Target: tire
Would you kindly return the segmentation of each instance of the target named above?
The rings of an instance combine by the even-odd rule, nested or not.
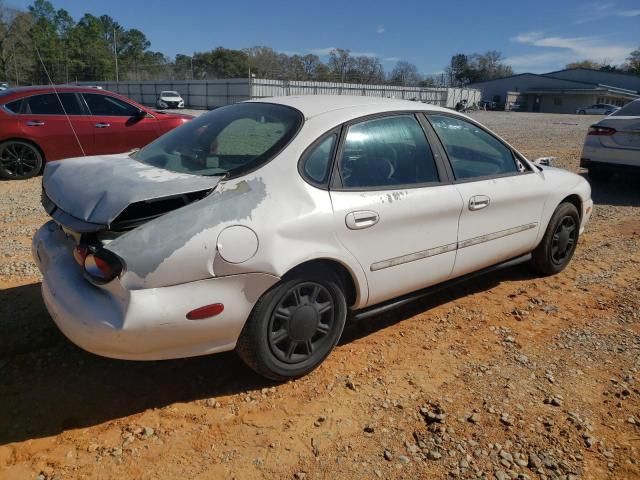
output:
[[[347,308],[344,290],[338,277],[330,270],[317,268],[312,270],[303,271],[279,282],[259,299],[244,327],[236,346],[236,351],[242,360],[252,369],[262,376],[275,381],[284,381],[302,376],[312,371],[329,355],[341,337],[346,320]]]
[[[565,201],[559,205],[553,215],[548,225],[544,236],[541,242],[538,246],[532,253],[531,265],[535,271],[545,275],[552,275],[561,272],[569,263],[575,251],[579,239],[580,217],[578,211],[574,205]]]
[[[591,167],[588,171],[589,178],[595,181],[600,181],[598,182],[606,181],[610,180],[613,176],[613,172],[600,168]]]
[[[586,111],[584,110],[580,110],[579,109],[578,114],[583,115],[587,114],[586,113]]]
[[[43,166],[43,157],[38,148],[34,145],[28,142],[20,140],[10,140],[0,143],[0,178],[9,180],[12,179],[19,180],[31,178],[39,174]]]

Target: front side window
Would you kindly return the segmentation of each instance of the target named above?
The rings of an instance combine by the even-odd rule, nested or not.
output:
[[[519,170],[510,149],[494,137],[479,127],[464,120],[443,115],[429,115],[429,120],[445,148],[456,180],[465,180],[473,178],[517,173]]]
[[[216,175],[235,174],[255,168],[268,161],[290,141],[302,125],[303,118],[300,112],[292,108],[280,105],[256,102],[235,104],[213,110],[167,133],[134,154],[134,158],[143,163],[173,171],[203,175]]]
[[[69,115],[79,115],[83,114],[75,93],[51,93],[47,94],[35,95],[24,99],[19,113],[38,115],[64,115],[65,113]]]
[[[408,114],[366,121],[350,126],[347,132],[339,166],[343,186],[348,188],[393,187],[438,182],[439,178],[435,161],[423,130],[416,118]]]
[[[85,93],[83,95],[92,115],[101,116],[123,116],[130,117],[135,116],[138,112],[137,108],[130,104],[110,96],[99,94],[89,94]]]

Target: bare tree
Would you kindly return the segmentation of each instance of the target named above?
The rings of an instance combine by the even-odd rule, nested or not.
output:
[[[355,60],[350,54],[350,50],[346,49],[335,49],[330,52],[329,57],[328,66],[330,74],[335,77],[336,80],[343,82],[347,79],[347,74],[355,67]]]
[[[412,63],[405,61],[398,61],[395,67],[390,74],[388,79],[390,83],[403,86],[416,86],[422,79],[417,67]]]

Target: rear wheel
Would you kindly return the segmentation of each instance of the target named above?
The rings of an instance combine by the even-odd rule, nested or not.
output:
[[[560,204],[557,208],[548,225],[544,236],[541,242],[538,246],[532,253],[532,259],[531,264],[534,269],[540,273],[547,275],[555,274],[561,271],[568,265],[575,251],[579,237],[580,217],[576,208],[573,204],[566,202]]]
[[[11,140],[0,143],[0,178],[9,179],[26,179],[35,176],[41,171],[43,163],[43,159],[41,154],[35,146],[27,142],[19,140]]]
[[[260,298],[256,305],[241,334],[236,347],[237,353],[248,366],[264,377],[274,380],[281,381],[302,376],[316,368],[329,354],[337,343],[345,325],[347,309],[345,295],[339,280],[330,270],[321,270],[304,272],[282,280]]]
[[[580,110],[579,109],[578,114],[585,115],[586,113],[586,111],[584,110]]]

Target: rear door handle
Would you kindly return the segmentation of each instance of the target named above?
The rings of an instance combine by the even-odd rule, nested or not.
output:
[[[373,211],[354,211],[356,212],[351,212],[346,215],[345,220],[346,226],[350,229],[354,230],[367,228],[373,226],[378,223],[379,219],[379,214]]]
[[[96,123],[95,126],[97,128],[107,128],[111,126],[109,123]]]
[[[469,207],[468,207],[470,211],[476,211],[487,207],[490,203],[490,197],[483,195],[478,195],[470,198],[469,203]]]
[[[26,124],[28,126],[33,126],[35,127],[40,126],[44,126],[45,124],[45,122],[44,121],[36,120],[30,120],[32,121],[27,121]]]

